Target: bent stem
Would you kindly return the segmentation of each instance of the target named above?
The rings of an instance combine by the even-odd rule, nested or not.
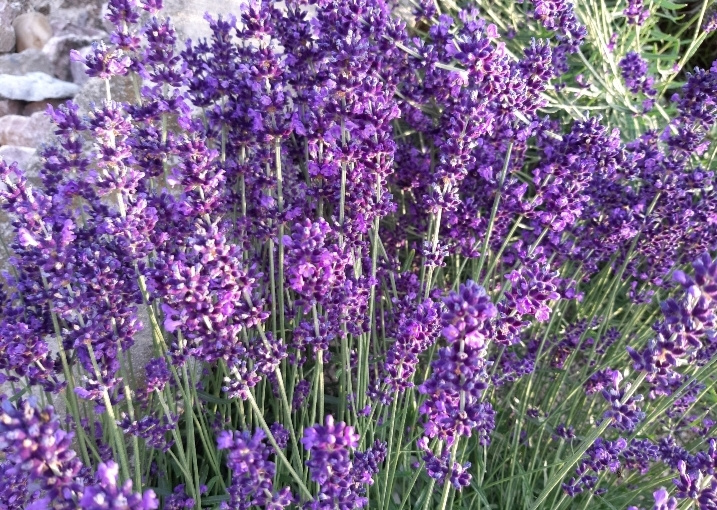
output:
[[[500,202],[503,188],[513,148],[513,142],[509,143],[500,177],[499,183],[487,228],[484,238],[477,269],[473,276],[473,281],[478,281],[484,265],[487,255],[488,248],[494,225],[495,219]]]
[[[448,463],[448,473],[444,481],[444,486],[443,488],[440,506],[440,510],[445,510],[450,492],[451,486],[450,478],[448,475],[451,473],[456,456],[458,444],[458,438],[456,438],[451,451]]]
[[[248,391],[248,400],[260,425],[274,449],[277,456],[282,462],[290,474],[306,497],[308,501],[312,500],[313,496],[302,480],[292,466],[277,443],[260,410],[252,393]]]
[[[530,510],[538,510],[553,490],[564,478],[577,462],[581,459],[584,454],[601,435],[605,432],[612,422],[611,420],[604,420],[598,427],[588,434],[584,440],[576,450],[571,457],[568,458],[559,471],[550,478],[545,487],[533,504],[531,505]],[[627,390],[621,404],[623,404],[627,402],[647,376],[647,372],[642,372],[632,386]]]

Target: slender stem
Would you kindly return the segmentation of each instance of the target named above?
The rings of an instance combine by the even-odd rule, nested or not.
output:
[[[435,215],[433,223],[433,229],[431,241],[431,251],[434,253],[438,245],[439,235],[442,214],[442,210],[440,207]],[[431,288],[431,284],[434,266],[429,266],[426,275],[424,283],[424,299],[428,298]]]
[[[560,483],[574,465],[579,461],[590,446],[594,443],[597,438],[601,436],[612,422],[609,420],[605,420],[598,427],[588,434],[584,440],[571,456],[565,461],[560,470],[549,479],[546,486],[531,506],[529,510],[538,510],[542,504],[547,498],[555,487]],[[632,386],[626,393],[622,401],[623,405],[629,399],[646,377],[646,372],[642,372]]]
[[[494,225],[495,219],[501,198],[501,196],[513,147],[512,141],[508,146],[504,160],[504,164],[500,176],[499,183],[486,232],[484,238],[477,270],[473,276],[474,282],[479,280],[487,255],[490,239]]]
[[[448,501],[448,497],[450,493],[451,485],[450,478],[449,474],[450,474],[453,468],[453,464],[456,457],[457,448],[459,442],[457,437],[452,447],[448,463],[448,475],[445,477],[440,506],[440,510],[445,510]]]
[[[323,350],[319,350],[316,354],[316,359],[315,390],[315,400],[318,406],[318,423],[324,423],[324,384],[323,361]],[[320,339],[320,327],[316,303],[312,304],[312,311],[315,334]]]
[[[129,472],[129,464],[126,451],[126,446],[118,427],[115,412],[107,389],[103,387],[102,392],[102,396],[108,418],[110,431],[115,443],[120,460],[120,466],[124,479],[127,480],[131,478]],[[101,379],[101,372],[94,353],[91,343],[87,343],[86,346],[90,355],[90,359],[97,379],[98,384],[102,384]],[[139,458],[135,458],[135,462],[139,462]]]
[[[75,385],[74,379],[71,368],[69,365],[65,351],[61,334],[61,330],[57,316],[51,307],[50,313],[61,362],[65,379],[70,388],[65,388],[65,399],[69,404],[73,418],[78,427],[78,440],[83,461],[86,466],[91,466],[87,449],[85,433],[83,429],[78,425],[82,423],[77,397],[74,391]],[[41,274],[44,290],[49,290],[49,285],[44,274]]]
[[[287,422],[287,427],[290,433],[293,452],[297,468],[300,466],[300,456],[298,448],[298,441],[296,437],[296,432],[292,423],[291,410],[291,406],[288,399],[284,382],[283,375],[277,366],[274,372],[286,418]],[[270,352],[271,347],[261,324],[256,327],[265,346]],[[253,306],[251,298],[247,292],[245,292],[244,297],[247,302],[250,306]]]
[[[258,420],[260,426],[264,431],[269,441],[274,448],[276,454],[282,462],[308,500],[312,500],[313,497],[301,478],[293,468],[281,449],[278,445],[260,410],[252,393],[250,391],[248,395],[248,400]]]
[[[421,462],[420,466],[416,470],[411,480],[400,505],[399,510],[403,510],[409,498],[413,491],[413,487],[414,487],[417,480],[423,470],[425,463]]]
[[[284,244],[283,240],[284,232],[284,227],[283,218],[280,217],[278,228],[278,281],[279,285],[278,294],[279,320],[279,327],[282,337],[285,335],[285,318],[284,295]],[[281,146],[278,139],[275,144],[275,164],[277,183],[277,204],[279,215],[281,216],[284,210],[283,187],[282,165],[281,158]]]
[[[432,500],[432,495],[435,484],[435,479],[431,478],[431,479],[428,486],[426,492],[425,490],[426,499],[423,506],[423,510],[430,510],[430,508]]]
[[[380,508],[387,509],[390,499],[389,476],[391,469],[395,426],[395,417],[397,409],[397,402],[400,395],[394,395],[393,401],[391,407],[390,413],[389,434],[386,453],[386,466],[383,484],[383,499]],[[399,379],[401,376],[401,370],[399,370]],[[405,409],[403,411],[405,414]]]
[[[344,236],[345,210],[346,181],[347,176],[346,173],[346,163],[342,161],[341,168],[340,198],[339,209],[339,223],[340,227],[339,234],[339,245],[342,249],[345,243]],[[343,118],[342,121],[343,124]]]

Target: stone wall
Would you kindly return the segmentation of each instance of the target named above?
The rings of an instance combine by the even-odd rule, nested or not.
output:
[[[57,106],[72,98],[85,112],[94,104],[106,98],[104,80],[86,77],[84,64],[70,61],[70,50],[77,50],[82,54],[89,51],[93,42],[108,39],[111,26],[104,18],[107,11],[106,0],[0,0],[0,158],[8,162],[16,161],[32,181],[37,182],[41,159],[38,153],[42,146],[53,141],[53,128],[45,112],[48,105]],[[171,17],[177,30],[179,41],[196,40],[210,35],[208,24],[204,18],[205,11],[213,15],[238,13],[239,0],[220,2],[206,0],[167,0],[163,15]],[[138,336],[131,353],[137,374],[144,374],[144,366],[152,355],[153,350],[148,318],[144,310],[140,308],[140,319],[146,327]],[[117,100],[130,101],[134,100],[134,90],[128,78],[112,79],[112,97]],[[0,233],[8,243],[12,234],[7,217],[0,210]],[[7,258],[0,253],[0,270],[9,270]],[[0,385],[0,393],[11,393],[10,385]],[[47,338],[51,348],[56,349],[55,339]],[[62,413],[62,399],[55,399]]]
[[[52,143],[53,130],[45,111],[48,105],[56,106],[72,98],[85,111],[105,98],[105,86],[103,80],[86,77],[84,64],[70,61],[70,50],[76,50],[82,54],[90,50],[92,43],[108,39],[111,26],[104,18],[107,11],[106,0],[0,0],[0,159],[10,162],[17,161],[30,180],[36,182],[41,161],[38,151],[43,144]],[[233,14],[238,17],[241,0],[165,0],[163,14],[171,18],[177,30],[178,41],[194,40],[210,36],[209,26],[203,16],[208,11],[212,16]],[[131,353],[136,373],[144,373],[143,367],[152,355],[152,342],[146,315],[141,309],[141,319],[145,327],[136,340],[136,344]],[[134,98],[134,90],[128,78],[119,78],[112,81],[112,97],[118,100],[131,102]],[[7,217],[0,210],[0,234],[8,244],[11,234]],[[0,252],[0,270],[8,270],[8,261]],[[10,388],[0,385],[0,393],[7,393]],[[406,10],[405,0],[400,8]]]
[[[48,105],[57,106],[72,98],[86,110],[92,102],[98,102],[106,96],[103,80],[86,77],[84,64],[70,61],[70,50],[87,51],[93,42],[109,38],[108,27],[102,21],[105,8],[100,0],[0,0],[0,158],[9,163],[16,161],[32,181],[36,183],[41,160],[38,151],[44,144],[52,143],[54,135],[52,126],[45,112]],[[7,216],[0,212],[0,234],[8,245],[12,235]],[[137,350],[139,367],[143,366],[142,362],[151,352],[147,338],[141,338]],[[129,98],[130,88],[126,81],[118,80],[113,87],[120,98]],[[9,264],[3,252],[0,256],[0,270],[9,270]],[[10,393],[11,387],[0,385],[0,393]],[[52,349],[57,348],[53,339],[47,339]],[[62,412],[62,399],[56,399],[56,404]]]

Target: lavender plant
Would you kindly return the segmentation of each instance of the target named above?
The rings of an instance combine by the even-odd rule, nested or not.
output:
[[[707,1],[671,36],[659,20],[677,20],[683,5],[670,2],[533,0],[522,2],[411,2],[411,13],[387,0],[247,0],[229,18],[206,16],[211,38],[180,42],[159,0],[110,0],[107,13],[115,31],[81,60],[92,77],[105,81],[107,98],[84,113],[72,102],[48,111],[56,127],[56,143],[43,149],[40,179],[29,178],[13,163],[0,161],[0,198],[12,224],[0,319],[0,380],[12,390],[0,398],[0,508],[267,509],[636,509],[717,508],[717,435],[715,428],[717,261],[717,199],[714,188],[717,67],[684,69],[715,28]],[[113,101],[111,79],[119,76],[135,85],[134,101]],[[141,337],[150,339],[154,356],[139,367],[132,346]]]

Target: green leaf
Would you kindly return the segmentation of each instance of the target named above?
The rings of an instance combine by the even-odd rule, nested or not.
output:
[[[207,487],[207,492],[211,492],[218,483],[220,479],[220,475],[216,475],[206,483]],[[203,501],[210,498],[202,498],[202,502]]]
[[[26,385],[26,387],[10,397],[9,400],[11,402],[16,402],[24,395],[29,392],[30,387]]]
[[[146,487],[146,489],[152,490],[157,496],[162,497],[168,497],[172,495],[172,491],[168,489],[159,487]]]
[[[662,31],[659,27],[655,26],[650,32],[647,42],[657,41],[655,42],[672,42],[679,43],[680,39],[674,35],[668,34]]]
[[[662,7],[666,9],[678,10],[682,9],[687,6],[685,5],[687,4],[678,4],[668,0],[658,0],[657,3],[660,7]]]
[[[214,396],[201,390],[197,390],[197,396],[202,400],[206,402],[217,404],[231,404],[231,400]]]
[[[202,501],[203,505],[210,506],[216,505],[229,500],[229,496],[227,495],[218,495],[216,496],[212,496],[204,498],[202,498]]]

